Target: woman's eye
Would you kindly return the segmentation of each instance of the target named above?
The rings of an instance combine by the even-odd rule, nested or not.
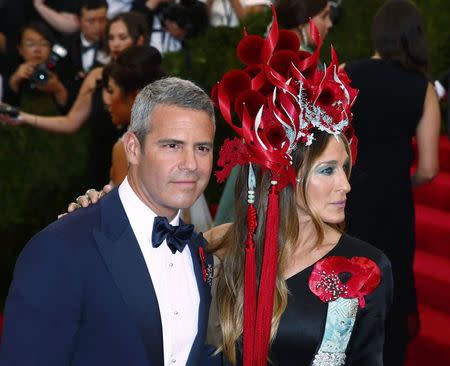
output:
[[[325,175],[329,175],[333,174],[333,173],[335,169],[332,167],[324,167],[319,170],[319,174]]]

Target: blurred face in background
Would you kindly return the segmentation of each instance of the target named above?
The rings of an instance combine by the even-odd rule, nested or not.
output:
[[[26,62],[32,62],[38,64],[45,62],[48,58],[50,54],[51,48],[51,43],[43,36],[39,33],[31,29],[25,29],[22,36],[21,42],[19,46],[19,53]]]
[[[133,39],[129,33],[128,29],[126,25],[122,20],[118,20],[110,25],[108,37],[108,44],[112,59],[116,59],[117,57],[122,51],[131,46],[135,43]],[[139,45],[139,39],[137,43]]]
[[[107,86],[104,88],[103,97],[105,105],[111,115],[112,120],[113,124],[118,125],[129,125],[130,121],[130,115],[132,106],[138,91],[133,92],[126,95],[121,88],[117,84],[115,80],[111,77],[109,77]]]
[[[313,17],[312,16],[312,20],[318,29],[320,36],[323,41],[326,37],[333,24],[330,17],[330,6],[328,3],[327,6],[319,13]],[[309,26],[306,28],[309,33]]]
[[[102,38],[104,33],[107,20],[107,7],[101,7],[97,9],[90,9],[82,8],[80,15],[80,29],[87,41],[92,43],[97,42]]]

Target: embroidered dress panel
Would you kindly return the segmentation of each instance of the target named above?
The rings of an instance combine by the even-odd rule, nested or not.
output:
[[[324,335],[322,341],[320,348],[314,359],[313,366],[321,366],[325,365],[332,366],[340,366],[344,364],[345,360],[345,353],[353,328],[358,308],[358,299],[348,299],[338,298],[338,299],[329,303],[328,308]],[[323,362],[327,359],[327,363]]]

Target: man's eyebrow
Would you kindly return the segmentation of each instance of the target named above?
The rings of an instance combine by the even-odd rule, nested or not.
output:
[[[213,145],[213,143],[209,141],[204,141],[206,142],[198,142],[194,144],[197,146],[203,146],[212,147]]]
[[[185,141],[174,139],[162,139],[158,141],[158,144],[173,144],[184,145],[185,143]],[[205,141],[203,142],[197,142],[193,145],[198,146],[206,146],[211,147],[213,146],[213,142],[209,141]]]
[[[183,144],[185,143],[181,140],[173,139],[162,139],[157,141],[159,142],[157,143],[162,144]]]

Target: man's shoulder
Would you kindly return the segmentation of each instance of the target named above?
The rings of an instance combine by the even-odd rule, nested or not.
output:
[[[98,203],[87,208],[79,209],[72,213],[70,213],[50,224],[34,236],[29,242],[39,246],[51,245],[47,243],[57,242],[64,247],[80,247],[88,245],[94,240],[93,233],[96,231],[103,231],[120,224],[120,208],[120,203],[118,199],[117,193],[114,191]]]

